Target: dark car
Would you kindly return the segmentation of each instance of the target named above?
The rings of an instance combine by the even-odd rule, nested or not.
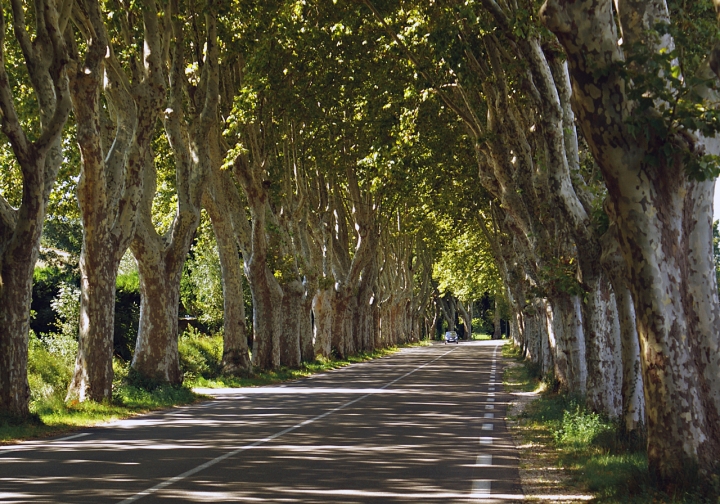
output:
[[[453,343],[459,344],[458,334],[454,331],[447,331],[445,334],[444,338],[445,340],[445,344],[449,343]]]

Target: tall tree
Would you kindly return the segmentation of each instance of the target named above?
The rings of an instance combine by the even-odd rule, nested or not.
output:
[[[68,395],[81,401],[87,398],[99,401],[111,398],[113,376],[112,359],[114,330],[115,288],[118,267],[134,235],[137,209],[141,194],[143,161],[146,157],[164,99],[164,81],[161,63],[162,49],[155,2],[147,2],[142,12],[144,40],[143,66],[132,69],[137,81],[131,84],[110,43],[98,2],[94,0],[76,2],[74,19],[87,47],[86,55],[83,61],[74,53],[74,70],[71,74],[71,87],[78,142],[82,157],[78,196],[83,224],[83,246],[80,258],[81,294],[79,345],[75,371]],[[127,26],[126,33],[132,33],[135,27]],[[101,100],[101,90],[105,97],[105,108]]]
[[[34,39],[28,29],[25,14],[25,4],[20,0],[12,0],[12,6],[14,35],[21,49],[31,84],[37,99],[40,118],[40,129],[34,133],[24,129],[13,96],[13,88],[7,72],[5,12],[0,13],[0,108],[2,112],[2,132],[10,142],[22,175],[22,201],[18,209],[13,207],[0,195],[0,412],[14,416],[26,417],[29,413],[29,388],[27,378],[27,358],[32,279],[49,196],[62,161],[61,134],[71,108],[66,69],[68,55],[63,35],[69,18],[72,2],[64,2],[59,10],[54,0],[37,0],[33,3]]]
[[[177,209],[174,219],[164,236],[159,234],[152,219],[152,202],[155,195],[157,170],[153,159],[146,155],[144,168],[143,195],[138,214],[137,226],[131,249],[138,263],[141,295],[141,312],[137,343],[131,367],[146,378],[163,382],[180,383],[182,379],[177,349],[179,294],[183,266],[200,219],[200,206],[212,160],[210,136],[216,126],[219,95],[219,53],[217,35],[218,4],[210,0],[204,11],[204,37],[193,41],[193,47],[204,47],[204,52],[197,53],[195,62],[200,72],[195,83],[190,83],[186,73],[188,64],[184,17],[177,0],[170,1],[168,14],[171,18],[172,39],[171,56],[167,87],[169,98],[163,117],[164,130],[172,152],[176,173]],[[195,33],[201,33],[200,20],[193,16]]]

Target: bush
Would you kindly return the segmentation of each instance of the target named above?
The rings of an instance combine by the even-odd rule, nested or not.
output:
[[[45,334],[40,338],[31,331],[29,343],[28,364],[28,377],[31,393],[31,402],[36,409],[39,403],[47,402],[54,403],[58,401],[62,402],[65,396],[73,374],[75,358],[77,351],[77,341],[72,337],[62,334]]]
[[[560,445],[577,449],[581,448],[585,448],[590,445],[604,433],[614,431],[614,426],[609,422],[605,420],[598,414],[590,411],[573,401],[564,413],[560,428],[554,432],[555,441]]]
[[[192,380],[200,377],[208,379],[216,377],[220,375],[222,366],[223,339],[221,334],[210,336],[201,333],[191,326],[180,336],[178,343],[181,369],[185,374],[185,378]]]

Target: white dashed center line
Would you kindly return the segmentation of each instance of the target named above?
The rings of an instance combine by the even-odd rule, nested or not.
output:
[[[488,454],[484,455],[479,455],[477,456],[476,465],[481,467],[490,466],[492,465],[492,455]]]

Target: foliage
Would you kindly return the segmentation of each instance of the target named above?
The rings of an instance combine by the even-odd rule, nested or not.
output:
[[[62,282],[59,286],[57,297],[51,303],[52,308],[58,316],[60,320],[56,325],[61,334],[67,337],[77,338],[79,330],[80,302],[80,289],[73,284]]]
[[[180,364],[186,380],[194,381],[199,378],[209,379],[218,377],[221,373],[222,367],[223,339],[222,334],[217,334],[213,336],[204,335],[191,326],[180,336],[178,343],[178,349],[180,356]]]
[[[42,402],[62,402],[70,382],[77,352],[77,342],[74,336],[70,336],[63,333],[55,334],[44,334],[41,338],[31,331],[30,335],[28,353],[28,380],[30,384],[31,400],[36,405]]]
[[[210,332],[219,330],[223,322],[223,297],[222,274],[218,251],[207,214],[203,211],[203,216],[188,258],[185,263],[181,285],[180,297],[185,312],[189,315],[196,318],[208,328]]]
[[[116,284],[114,328],[114,354],[124,360],[129,361],[132,356],[132,352],[135,346],[139,324],[140,306],[139,277],[137,269],[132,269],[125,273],[121,273],[117,276]]]
[[[31,308],[35,315],[31,320],[31,329],[38,334],[43,334],[57,331],[59,322],[58,315],[51,305],[58,295],[62,283],[76,285],[80,282],[77,273],[73,268],[66,265],[54,265],[45,267],[35,267],[33,281],[33,290]]]

